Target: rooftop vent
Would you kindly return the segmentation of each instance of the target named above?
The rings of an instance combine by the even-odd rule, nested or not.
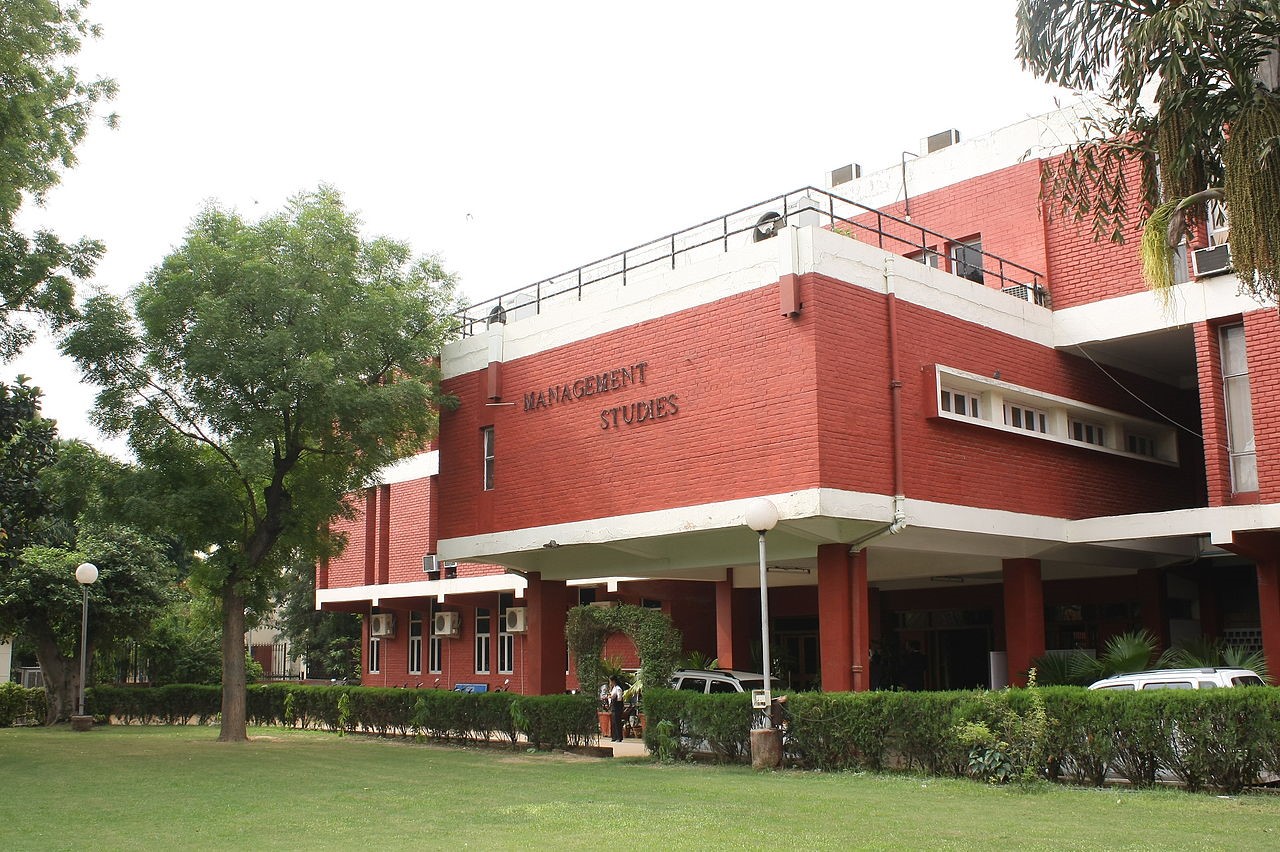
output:
[[[921,141],[921,150],[923,154],[929,154],[950,146],[957,144],[960,140],[960,135],[957,129],[950,129],[929,136]]]
[[[853,180],[861,177],[861,165],[856,163],[851,163],[833,170],[828,174],[829,182],[829,186],[833,188],[852,181]]]

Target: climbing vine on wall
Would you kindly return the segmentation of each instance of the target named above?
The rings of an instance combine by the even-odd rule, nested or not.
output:
[[[667,684],[675,670],[682,651],[682,636],[665,613],[657,609],[628,605],[614,607],[579,606],[570,610],[566,622],[566,642],[574,660],[580,688],[587,691],[604,682],[606,677],[601,653],[607,636],[613,633],[622,633],[634,640],[641,663],[641,678],[645,684]]]

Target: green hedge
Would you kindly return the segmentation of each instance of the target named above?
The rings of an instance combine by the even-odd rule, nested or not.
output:
[[[361,731],[380,734],[425,735],[441,741],[485,741],[499,739],[514,744],[522,733],[536,747],[580,746],[592,741],[598,732],[594,697],[583,695],[519,696],[504,692],[466,693],[435,689],[424,690],[346,686],[312,686],[285,684],[249,685],[246,704],[247,718],[252,724],[291,726],[327,730]],[[160,687],[95,687],[86,691],[86,709],[91,714],[127,724],[209,724],[220,713],[221,687],[214,685],[173,685]],[[43,690],[24,690],[39,694],[43,720]],[[340,702],[346,696],[345,720]]]
[[[900,769],[935,775],[991,777],[975,763],[974,747],[961,738],[961,731],[990,730],[992,740],[986,748],[1024,777],[1054,778],[1078,784],[1100,785],[1117,775],[1135,786],[1152,786],[1159,778],[1172,777],[1190,789],[1241,790],[1268,774],[1280,774],[1280,689],[1266,687],[1194,691],[1116,692],[1049,686],[1032,691],[801,693],[789,696],[785,750],[790,763],[826,771]],[[749,754],[750,712],[747,695],[722,696],[650,688],[645,694],[646,744],[652,754],[680,759],[705,750],[722,760],[744,760]],[[1029,724],[1037,703],[1043,704],[1048,724]]]
[[[25,688],[15,683],[0,683],[0,728],[13,726],[17,724],[44,724],[47,712],[46,691],[42,688]]]

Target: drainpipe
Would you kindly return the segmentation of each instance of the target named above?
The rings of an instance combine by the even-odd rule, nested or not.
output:
[[[893,268],[894,258],[889,257],[884,260],[884,271],[887,313],[887,327],[891,404],[892,467],[894,492],[892,522],[863,536],[851,543],[849,553],[858,553],[872,541],[886,535],[896,535],[908,526],[904,508],[902,414],[901,409],[901,395],[902,383],[899,377],[898,360],[898,343],[896,323],[896,300]]]

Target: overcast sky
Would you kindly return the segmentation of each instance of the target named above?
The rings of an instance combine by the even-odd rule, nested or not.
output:
[[[253,218],[278,210],[288,196],[325,182],[337,187],[364,221],[367,234],[407,240],[419,254],[438,253],[470,301],[478,301],[809,183],[822,186],[827,171],[853,161],[871,170],[894,164],[926,135],[954,127],[967,139],[1050,110],[1070,95],[1035,81],[1013,60],[1016,0],[863,2],[543,2],[331,2],[94,0],[88,14],[105,28],[103,39],[86,45],[78,64],[87,74],[112,76],[119,82],[119,129],[95,128],[46,206],[26,211],[23,227],[51,227],[66,240],[92,235],[109,248],[91,287],[126,293],[182,239],[186,226],[205,201],[212,198]],[[45,414],[58,419],[62,435],[102,442],[86,418],[93,394],[47,342],[0,369],[5,380],[23,371],[45,390]]]

